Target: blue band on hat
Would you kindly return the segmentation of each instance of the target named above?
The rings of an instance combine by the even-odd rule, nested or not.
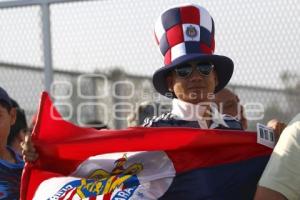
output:
[[[180,23],[181,21],[180,16],[180,12],[179,8],[174,8],[167,11],[168,12],[163,13],[162,18],[162,22],[163,26],[166,31],[175,25]]]
[[[167,39],[166,33],[164,33],[160,41],[159,42],[159,47],[162,54],[163,55],[165,55],[167,51],[170,47],[168,42]]]

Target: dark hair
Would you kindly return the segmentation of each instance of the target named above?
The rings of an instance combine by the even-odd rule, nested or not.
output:
[[[15,138],[19,135],[21,130],[27,130],[28,128],[28,127],[24,110],[19,108],[16,108],[16,120],[14,125],[12,125],[10,131],[7,142],[8,145],[11,145]]]
[[[8,103],[6,101],[0,100],[0,106],[1,106],[7,110],[9,113],[12,108],[12,106]]]
[[[85,124],[85,126],[93,128],[98,130],[103,129],[108,129],[110,128],[101,121],[99,120],[89,120],[91,121],[87,121]]]
[[[10,98],[12,106],[12,107],[17,108],[19,108],[20,107],[18,103],[18,102],[11,98]]]
[[[137,115],[138,113],[138,125],[142,125],[143,124],[145,119],[151,117],[156,116],[157,114],[157,110],[159,106],[159,103],[153,102],[143,102],[140,106],[139,104]]]

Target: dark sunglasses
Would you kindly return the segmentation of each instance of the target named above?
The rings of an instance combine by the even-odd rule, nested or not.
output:
[[[186,63],[186,64],[181,65],[175,68],[175,71],[177,76],[182,78],[186,78],[192,74],[193,70],[193,66],[190,64]],[[214,65],[209,63],[197,63],[195,67],[198,72],[202,75],[204,76],[208,76],[210,74],[214,67]]]

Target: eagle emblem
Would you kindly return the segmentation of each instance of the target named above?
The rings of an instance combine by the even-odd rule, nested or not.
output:
[[[185,33],[186,31],[186,35],[191,38],[192,38],[192,39],[196,37],[198,33],[197,34],[197,29],[193,26],[191,25],[187,27]]]

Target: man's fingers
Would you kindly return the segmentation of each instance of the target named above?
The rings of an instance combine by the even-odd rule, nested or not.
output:
[[[37,160],[38,156],[39,155],[35,152],[32,152],[24,150],[22,151],[23,159],[28,162],[32,162],[36,160]]]
[[[38,157],[37,154],[33,154],[31,155],[25,155],[27,156],[24,155],[23,157],[24,161],[28,162],[32,162],[36,161]]]
[[[26,135],[25,138],[25,144],[27,142],[31,142],[31,135]]]
[[[23,151],[28,152],[36,152],[36,150],[32,143],[30,143],[22,142],[21,145]]]
[[[37,160],[38,156],[38,155],[32,141],[31,142],[31,137],[32,136],[29,135],[25,136],[25,138],[24,142],[21,143],[22,149],[22,153],[24,161],[28,162],[32,162],[36,160]]]

